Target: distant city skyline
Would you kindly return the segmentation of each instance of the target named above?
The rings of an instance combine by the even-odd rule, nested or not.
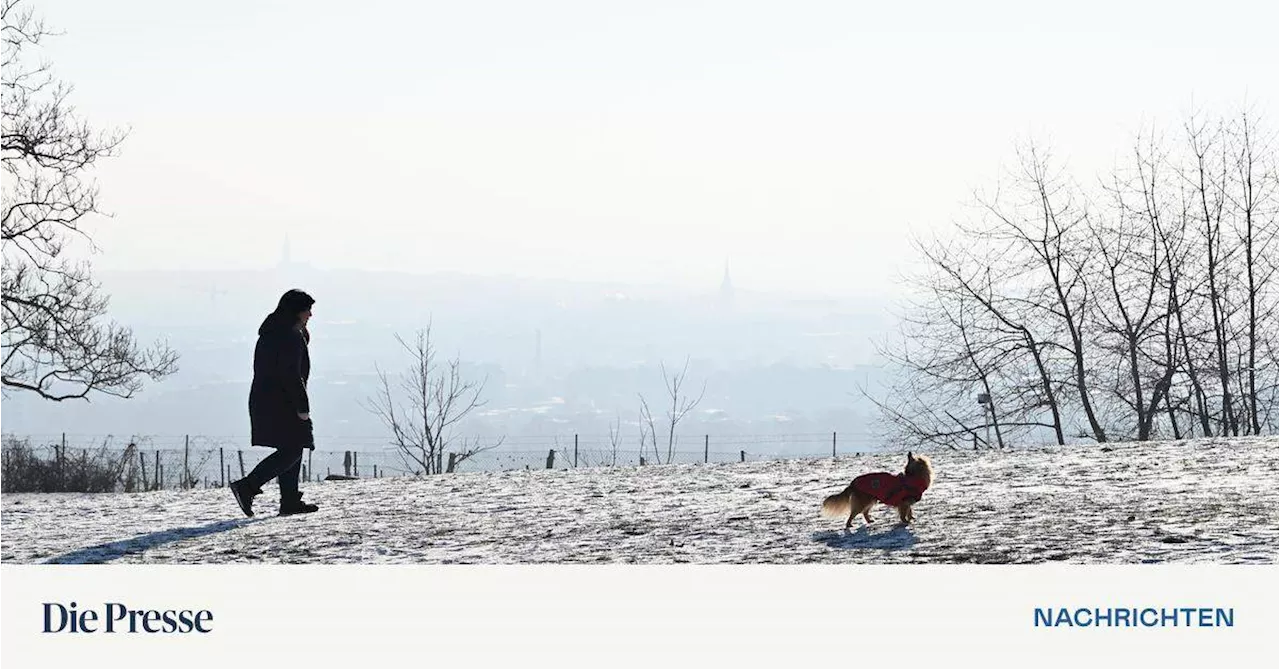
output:
[[[861,300],[798,299],[747,292],[726,303],[723,283],[694,291],[649,289],[614,283],[615,294],[591,283],[553,280],[526,281],[440,274],[411,275],[305,268],[280,244],[277,268],[252,272],[162,271],[102,272],[103,286],[114,294],[113,315],[132,325],[141,343],[163,338],[183,353],[178,374],[148,386],[132,400],[97,397],[91,402],[52,403],[20,395],[5,401],[5,432],[38,435],[66,431],[78,434],[237,435],[246,427],[244,409],[255,329],[284,286],[300,281],[318,300],[312,329],[314,404],[319,433],[330,443],[379,435],[381,427],[361,403],[375,392],[377,368],[396,375],[405,361],[394,334],[408,336],[431,321],[434,341],[442,355],[458,355],[469,378],[488,378],[487,407],[464,427],[468,433],[499,435],[603,434],[615,418],[632,423],[640,392],[654,399],[663,393],[660,364],[677,365],[690,358],[692,376],[709,384],[703,412],[690,418],[685,428],[711,434],[841,432],[850,444],[868,439],[868,409],[856,395],[860,385],[876,379],[870,342],[890,323],[887,312]]]

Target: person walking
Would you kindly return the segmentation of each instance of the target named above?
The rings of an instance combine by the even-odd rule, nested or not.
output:
[[[275,451],[262,460],[247,476],[228,485],[245,516],[253,516],[253,498],[262,492],[262,486],[273,478],[277,479],[280,491],[280,516],[318,511],[317,505],[303,502],[299,486],[299,476],[304,449],[314,449],[314,431],[311,419],[307,387],[310,369],[308,322],[312,314],[313,297],[300,290],[294,289],[284,293],[274,311],[266,317],[259,329],[253,364],[254,373],[249,396],[249,409],[251,428],[251,445],[272,447]]]

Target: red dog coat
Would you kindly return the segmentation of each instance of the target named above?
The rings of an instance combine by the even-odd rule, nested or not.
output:
[[[886,472],[878,472],[861,475],[853,480],[853,486],[856,491],[865,495],[876,499],[886,505],[896,507],[905,502],[914,503],[919,501],[928,486],[927,482],[921,477],[902,474],[893,474]]]

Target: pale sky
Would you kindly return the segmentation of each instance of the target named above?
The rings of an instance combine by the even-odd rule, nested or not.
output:
[[[73,100],[91,123],[131,127],[123,152],[99,171],[103,202],[117,216],[97,229],[100,268],[253,268],[274,265],[287,232],[296,258],[321,266],[467,272],[715,287],[728,257],[740,288],[875,296],[890,290],[907,254],[907,229],[942,228],[960,216],[972,189],[992,185],[1020,137],[1048,138],[1081,178],[1108,167],[1144,122],[1175,126],[1193,105],[1220,111],[1255,103],[1274,128],[1280,79],[1277,2],[785,2],[298,2],[232,1],[219,3],[52,0],[35,5],[63,34],[45,50],[59,76],[78,87]]]

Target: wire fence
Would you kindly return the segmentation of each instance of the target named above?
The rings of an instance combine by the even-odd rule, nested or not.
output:
[[[502,439],[499,446],[471,454],[446,449],[436,455],[437,461],[424,468],[424,463],[395,449],[374,447],[376,437],[343,440],[366,448],[308,450],[304,454],[301,477],[308,482],[340,478],[373,478],[420,475],[426,470],[448,473],[490,471],[587,468],[760,461],[784,458],[830,456],[876,451],[875,447],[842,444],[835,432],[827,433],[753,435],[681,435],[669,449],[665,443],[655,448],[651,442],[642,450],[636,441],[627,442],[607,435],[523,436]],[[107,435],[67,435],[3,435],[3,470],[0,481],[3,492],[131,492],[218,487],[243,477],[273,450],[245,445],[247,437],[152,436],[123,439]]]

